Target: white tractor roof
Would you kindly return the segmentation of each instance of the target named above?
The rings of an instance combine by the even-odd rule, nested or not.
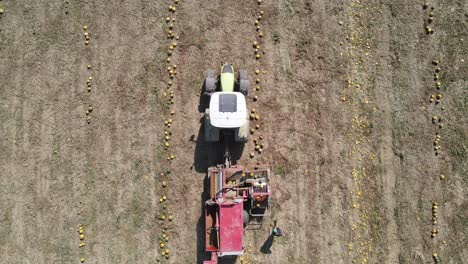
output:
[[[247,121],[247,110],[246,103],[244,95],[238,92],[217,92],[211,95],[210,103],[209,107],[210,111],[210,121],[212,126],[220,128],[237,128],[243,126]]]

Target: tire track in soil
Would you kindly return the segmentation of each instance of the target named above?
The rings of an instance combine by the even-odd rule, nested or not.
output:
[[[419,127],[425,121],[414,115],[410,119],[402,113],[417,112],[419,107],[415,100],[423,89],[423,85],[413,76],[417,76],[421,73],[420,60],[424,55],[423,43],[418,34],[420,25],[411,23],[414,19],[418,4],[414,3],[403,4],[393,3],[381,3],[380,8],[383,12],[383,16],[388,17],[391,28],[381,23],[379,30],[381,37],[377,50],[379,54],[391,54],[391,56],[380,56],[379,60],[377,81],[380,85],[376,87],[378,94],[376,101],[382,110],[380,119],[384,120],[383,126],[377,133],[384,135],[384,144],[380,149],[380,158],[382,165],[382,175],[387,177],[383,178],[385,215],[387,220],[386,233],[387,242],[384,248],[389,252],[385,257],[386,261],[397,260],[404,263],[418,261],[422,262],[426,261],[422,253],[424,243],[422,230],[420,226],[425,216],[419,212],[425,184],[425,180],[418,176],[422,172],[417,164],[426,159],[421,153],[425,151],[414,143],[424,132],[419,130],[408,124],[412,123]],[[407,237],[409,233],[414,244],[412,245],[407,244]],[[395,186],[393,187],[393,179],[390,174],[395,174]],[[391,187],[394,188],[390,196],[386,196]],[[391,140],[386,138],[391,136]]]
[[[284,241],[275,242],[272,256],[267,259],[273,263],[281,263],[285,260],[296,263],[341,263],[342,234],[335,231],[342,225],[341,219],[343,203],[346,199],[342,193],[343,184],[341,177],[335,177],[336,170],[332,169],[335,157],[339,156],[339,147],[334,139],[341,138],[331,118],[337,114],[335,109],[339,109],[338,101],[334,99],[334,90],[339,86],[329,60],[334,60],[333,56],[323,58],[325,53],[331,54],[328,39],[324,38],[326,28],[333,35],[325,12],[334,8],[333,4],[324,1],[314,3],[312,7],[306,3],[293,3],[286,1],[275,2],[276,7],[272,12],[275,18],[272,22],[271,35],[265,39],[280,40],[271,44],[272,63],[274,70],[274,82],[268,90],[268,115],[266,119],[271,120],[267,126],[271,133],[269,137],[271,144],[271,159],[275,167],[284,166],[287,170],[285,174],[278,177],[273,186],[277,212],[281,217],[287,236]],[[303,226],[296,230],[295,226]],[[330,251],[334,252],[329,254],[323,253]]]
[[[63,252],[70,252],[74,245],[67,235],[76,234],[73,227],[70,231],[68,222],[74,217],[71,209],[74,203],[72,196],[65,196],[63,192],[72,189],[73,160],[69,156],[69,138],[60,132],[69,130],[73,123],[68,118],[71,111],[66,106],[76,105],[65,88],[69,86],[68,80],[73,78],[75,69],[68,62],[72,56],[71,46],[72,38],[56,34],[56,29],[46,25],[53,25],[70,30],[62,16],[48,16],[45,9],[52,6],[29,5],[24,3],[8,4],[8,16],[2,16],[2,32],[11,37],[1,39],[8,43],[2,51],[1,57],[11,61],[0,64],[9,66],[1,72],[8,73],[3,79],[9,92],[18,94],[2,94],[2,98],[10,98],[12,113],[14,124],[6,120],[1,123],[11,131],[5,130],[0,133],[11,139],[12,148],[4,148],[12,152],[3,157],[4,165],[15,169],[11,172],[7,170],[9,177],[4,200],[14,202],[10,217],[10,225],[3,225],[2,233],[10,235],[1,236],[8,240],[8,250],[2,247],[1,252],[9,251],[10,255],[3,258],[5,262],[13,263],[30,259],[44,263],[76,259],[70,255],[63,256]],[[43,241],[64,241],[60,244],[53,242],[43,246]],[[1,205],[2,211],[6,207],[5,203]],[[34,27],[27,26],[33,21]],[[18,54],[16,58],[11,54]],[[64,77],[57,80],[57,76]],[[54,36],[49,38],[44,36]]]
[[[149,186],[156,186],[155,179],[157,173],[154,169],[160,160],[155,152],[159,138],[152,136],[158,133],[159,115],[155,110],[153,92],[149,83],[154,80],[153,69],[157,69],[158,58],[152,47],[161,45],[156,32],[161,32],[155,19],[142,19],[160,13],[153,2],[147,3],[142,2],[138,4],[123,3],[117,6],[106,6],[100,2],[75,7],[83,12],[80,19],[86,21],[93,30],[92,52],[88,58],[96,71],[94,95],[95,114],[93,118],[92,128],[83,139],[83,144],[90,154],[86,159],[84,195],[88,197],[84,203],[87,209],[86,220],[92,242],[89,249],[92,262],[101,263],[115,263],[131,261],[154,261],[157,253],[157,230],[154,211],[157,196]]]
[[[450,39],[450,43],[457,47],[458,36],[454,37],[457,32],[451,23],[451,31],[445,31],[443,25],[447,23],[444,11],[451,10],[449,17],[456,19],[455,3],[444,2],[443,6],[435,8],[435,19],[431,26],[435,29],[435,33],[428,35],[424,31],[431,7],[424,9],[422,3],[399,4],[389,3],[383,5],[384,14],[391,18],[389,27],[391,38],[389,51],[383,50],[383,54],[392,54],[391,58],[383,58],[382,66],[391,66],[391,89],[387,90],[392,112],[392,130],[394,155],[400,158],[400,170],[396,170],[397,174],[397,181],[395,191],[395,199],[397,203],[394,217],[397,224],[399,244],[406,250],[399,250],[398,259],[403,262],[433,262],[432,253],[441,253],[433,250],[439,246],[444,251],[455,247],[440,244],[446,234],[446,230],[450,213],[446,212],[444,207],[449,204],[446,194],[453,195],[445,182],[441,184],[439,174],[450,173],[451,164],[446,167],[440,164],[451,160],[448,152],[443,154],[441,159],[434,155],[430,142],[434,140],[434,134],[433,125],[428,125],[434,110],[441,106],[451,106],[449,101],[442,99],[441,104],[434,106],[428,106],[431,93],[437,93],[434,71],[437,66],[429,66],[432,60],[437,59],[442,61],[455,61],[453,57],[449,60],[444,59],[451,46],[442,44],[444,40]],[[438,214],[441,219],[437,221],[441,232],[431,240],[430,230],[434,228],[430,213],[432,209],[432,202],[445,201],[445,205],[438,205],[444,214]],[[454,259],[462,255],[445,253],[450,258]],[[448,89],[452,92],[456,91],[456,84]],[[442,73],[439,78],[443,79],[446,74]],[[450,131],[443,129],[444,134]],[[456,113],[450,110],[446,113]],[[450,68],[446,65],[443,69]]]
[[[288,123],[290,131],[285,134],[284,133],[275,135],[270,132],[271,126],[264,127],[269,135],[266,139],[266,152],[264,160],[271,161],[272,166],[277,166],[278,159],[277,152],[283,152],[279,160],[280,164],[286,161],[291,167],[287,177],[293,179],[293,185],[286,187],[281,183],[286,180],[278,175],[273,175],[272,179],[273,201],[274,206],[272,209],[274,213],[270,220],[278,220],[278,225],[284,229],[287,235],[283,238],[277,239],[273,244],[271,256],[265,255],[266,261],[272,263],[282,263],[282,259],[286,257],[291,261],[305,263],[309,251],[307,248],[309,244],[305,243],[307,231],[297,232],[291,232],[290,221],[293,225],[304,227],[308,225],[306,220],[309,216],[309,193],[307,189],[310,185],[308,180],[310,175],[307,171],[308,166],[299,161],[308,159],[301,150],[301,147],[294,147],[294,142],[303,142],[308,140],[304,136],[296,132],[302,129],[302,121],[307,119],[301,109],[303,105],[295,94],[288,99],[290,106],[286,108],[287,114],[295,118],[284,118],[282,123]],[[274,48],[271,41],[265,41],[272,39],[271,32],[276,29],[274,26],[267,31],[261,45],[265,46],[266,52],[260,62],[266,61],[268,71],[272,68],[274,58],[273,53]],[[267,96],[266,102],[270,101],[271,97],[275,97],[275,89],[277,85],[268,78],[266,85],[264,85],[262,93],[265,91],[270,91]],[[265,109],[265,105],[259,107],[261,113],[269,113],[267,117],[262,121],[270,124],[275,121],[279,121],[277,116],[273,115],[273,108]],[[285,188],[287,192],[292,194],[289,203],[281,204],[280,196],[276,193],[283,193]],[[287,154],[277,148],[277,141],[284,137],[289,150]],[[274,20],[269,16],[273,16],[272,8],[266,11],[266,22]],[[262,234],[259,234],[265,241],[270,229]],[[289,87],[289,94],[293,91],[295,87]],[[281,93],[281,96],[287,96],[288,93]],[[277,99],[278,104],[284,103]],[[278,6],[274,9],[280,9],[282,6]],[[269,142],[271,142],[271,151],[269,148]],[[282,5],[279,1],[276,5]],[[273,173],[276,167],[273,167]]]

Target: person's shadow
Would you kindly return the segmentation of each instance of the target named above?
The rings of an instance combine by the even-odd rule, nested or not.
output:
[[[274,234],[272,231],[269,236],[260,249],[260,252],[266,254],[271,254],[271,248],[273,244],[274,240]],[[273,225],[272,229],[273,231],[277,224],[277,219],[276,221],[275,219]]]
[[[271,248],[274,240],[274,236],[273,233],[271,233],[260,249],[260,252],[264,254],[271,254]]]

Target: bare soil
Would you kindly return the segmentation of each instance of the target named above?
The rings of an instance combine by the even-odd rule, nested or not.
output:
[[[423,1],[371,0],[267,0],[259,6],[254,0],[224,1],[147,1],[1,0],[0,24],[0,263],[79,263],[82,256],[86,263],[156,263],[161,254],[160,243],[164,229],[170,238],[165,247],[171,250],[169,259],[162,258],[162,263],[201,263],[204,257],[203,207],[206,169],[219,161],[216,148],[203,142],[201,120],[204,100],[200,98],[206,69],[217,69],[222,61],[232,63],[236,69],[247,69],[252,83],[259,78],[261,90],[251,89],[247,104],[258,111],[260,119],[250,126],[261,125],[244,148],[238,163],[249,166],[265,164],[272,168],[272,214],[258,230],[246,230],[246,254],[236,263],[435,263],[434,252],[445,263],[464,263],[468,257],[468,140],[467,109],[468,65],[468,3],[462,0],[430,1],[424,10]],[[175,40],[167,40],[167,16],[176,18],[173,31],[179,39],[170,64],[166,63],[168,46]],[[174,92],[174,105],[167,105],[168,96],[163,97],[169,82],[166,66],[177,63],[177,74],[170,89]],[[164,150],[164,120],[173,119],[169,151]],[[285,231],[286,237],[268,240],[273,220]],[[264,137],[262,154],[249,158],[260,135]],[[254,23],[260,10],[265,12],[259,24],[264,37],[259,38]],[[85,247],[79,247],[79,224],[84,227]],[[259,40],[261,58],[256,61],[252,43]],[[89,45],[85,45],[83,25],[88,25]],[[173,221],[160,221],[161,214],[175,216]],[[438,204],[436,224],[433,220],[433,202]],[[91,104],[93,108],[88,125],[85,112]],[[430,102],[431,95],[442,95],[439,103]],[[87,91],[87,77],[92,77],[92,92]],[[169,4],[178,7],[174,15],[168,11]],[[426,25],[435,31],[427,35]],[[437,132],[441,139],[434,145]],[[168,201],[159,203],[164,194]],[[431,239],[432,229],[438,233]],[[166,160],[173,153],[175,160]]]

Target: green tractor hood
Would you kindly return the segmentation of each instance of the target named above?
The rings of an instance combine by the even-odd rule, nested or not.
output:
[[[220,78],[221,82],[221,90],[224,92],[233,92],[234,90],[234,80],[235,82],[234,71],[233,66],[228,64],[224,64],[221,68],[221,74]]]

